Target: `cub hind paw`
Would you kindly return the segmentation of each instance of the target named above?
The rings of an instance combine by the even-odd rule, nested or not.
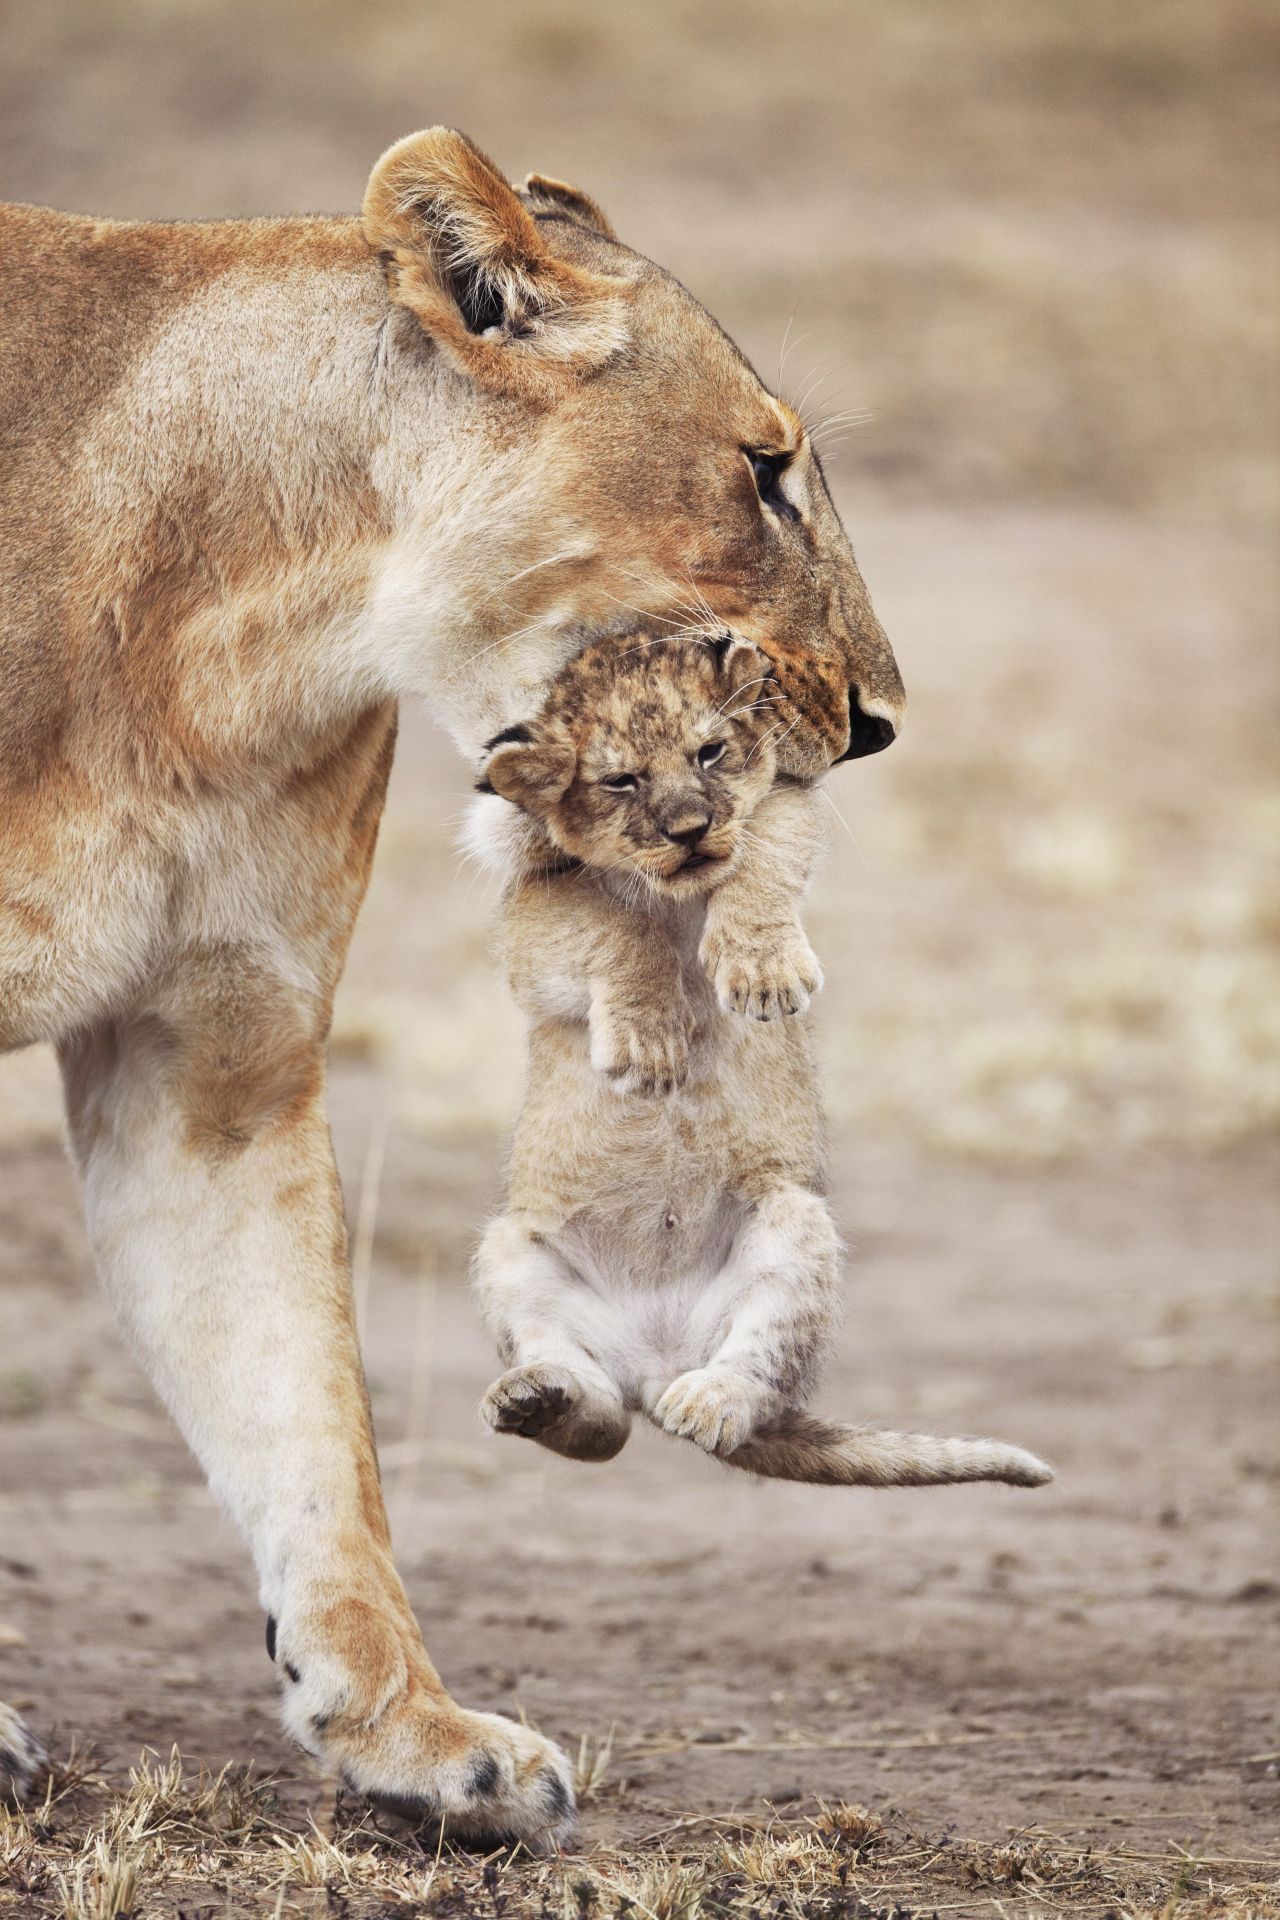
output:
[[[709,1367],[690,1370],[673,1380],[655,1406],[652,1417],[656,1423],[673,1436],[687,1439],[709,1453],[717,1455],[731,1454],[749,1437],[758,1421],[760,1407],[747,1382]]]
[[[616,1456],[629,1436],[630,1416],[621,1404],[591,1387],[568,1370],[539,1364],[509,1370],[487,1390],[480,1407],[481,1419],[496,1432],[525,1436],[566,1457],[588,1462],[602,1462]]]
[[[480,1408],[481,1419],[496,1432],[537,1439],[566,1418],[577,1400],[576,1384],[568,1371],[542,1366],[528,1366],[509,1370],[490,1386],[482,1400]]]

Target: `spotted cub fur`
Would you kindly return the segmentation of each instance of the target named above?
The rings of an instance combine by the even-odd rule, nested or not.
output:
[[[607,1460],[625,1444],[634,1413],[732,1464],[769,1476],[836,1484],[902,1484],[991,1478],[1035,1486],[1050,1476],[1034,1455],[996,1443],[870,1432],[819,1421],[803,1412],[837,1313],[841,1246],[823,1194],[823,1132],[805,1006],[820,977],[796,913],[820,843],[815,794],[776,782],[776,720],[767,663],[753,647],[728,634],[715,643],[635,637],[592,645],[561,675],[539,717],[491,741],[482,786],[517,805],[530,824],[502,911],[507,974],[530,1023],[528,1093],[513,1145],[507,1210],[486,1231],[476,1259],[476,1292],[506,1367],[481,1404],[485,1422],[579,1460]],[[750,878],[738,867],[751,842]]]

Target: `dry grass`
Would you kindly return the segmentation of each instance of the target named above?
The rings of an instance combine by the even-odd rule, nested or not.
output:
[[[612,1727],[602,1738],[585,1734],[581,1735],[574,1765],[574,1786],[579,1805],[583,1806],[600,1797],[607,1784],[616,1789],[626,1784],[608,1781],[613,1762],[616,1728]]]
[[[748,1920],[767,1913],[783,1920],[901,1920],[925,1914],[1095,1914],[1135,1920],[1271,1920],[1280,1915],[1280,1863],[1198,1856],[1174,1846],[1162,1857],[1126,1849],[1082,1846],[1037,1826],[992,1843],[919,1833],[893,1812],[840,1804],[794,1822],[686,1818],[625,1845],[549,1862],[529,1861],[516,1850],[484,1860],[452,1851],[435,1835],[386,1830],[369,1812],[324,1794],[310,1815],[281,1804],[282,1782],[257,1777],[248,1769],[194,1770],[175,1750],[165,1763],[149,1754],[116,1786],[77,1754],[53,1772],[42,1801],[25,1811],[0,1810],[0,1913],[30,1920],[142,1920],[142,1916],[276,1916],[336,1911],[353,1919],[393,1911],[494,1920]],[[580,1745],[578,1773],[588,1799],[601,1788],[615,1744],[612,1734]]]

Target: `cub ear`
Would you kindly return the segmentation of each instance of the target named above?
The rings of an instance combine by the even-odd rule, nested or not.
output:
[[[605,213],[596,201],[580,189],[553,177],[534,172],[526,177],[524,191],[533,204],[534,211],[562,214],[607,239],[616,240],[617,236]]]
[[[477,791],[496,793],[530,814],[545,814],[562,797],[574,779],[577,761],[573,748],[563,743],[538,740],[527,726],[512,726],[489,741]]]
[[[733,689],[760,689],[773,673],[771,663],[762,651],[745,637],[726,628],[711,643],[716,658],[717,674],[726,686]]]
[[[533,217],[490,160],[463,135],[449,128],[435,128],[404,138],[380,158],[370,177],[361,213],[365,238],[384,262],[393,300],[412,311],[427,333],[472,377],[498,386],[527,388],[553,371],[595,367],[620,347],[626,337],[622,281],[578,268],[550,252]]]

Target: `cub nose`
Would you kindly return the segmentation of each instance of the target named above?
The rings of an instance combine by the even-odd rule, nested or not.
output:
[[[880,752],[895,740],[898,730],[898,722],[881,713],[868,711],[862,706],[858,688],[850,687],[849,700],[850,733],[848,747],[834,764]]]
[[[695,847],[711,823],[709,814],[695,816],[682,816],[663,826],[663,833],[668,840],[691,849]]]

